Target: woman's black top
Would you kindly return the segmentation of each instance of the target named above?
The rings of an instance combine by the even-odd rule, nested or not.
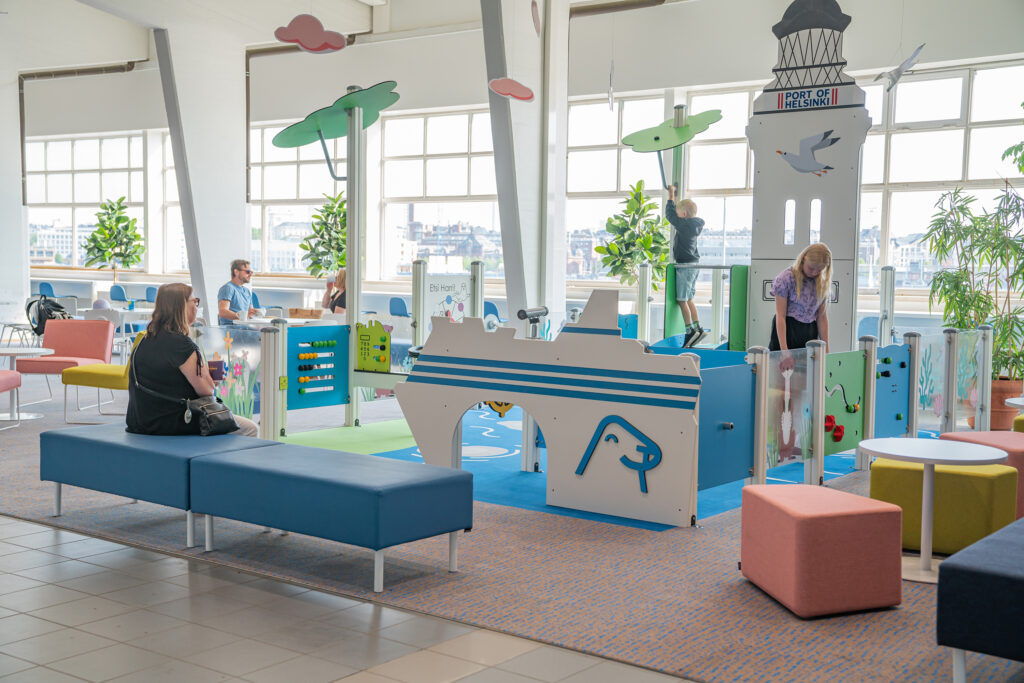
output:
[[[133,433],[156,435],[186,435],[199,433],[199,419],[186,424],[184,420],[185,408],[183,404],[156,397],[136,387],[135,379],[148,389],[176,398],[195,399],[198,394],[179,368],[192,353],[196,353],[200,363],[202,358],[194,341],[186,335],[168,332],[164,332],[156,336],[146,335],[133,352],[131,359],[134,369],[129,374],[129,399],[126,417],[127,431]]]
[[[336,308],[346,308],[346,294],[345,290],[343,290],[333,296],[330,301],[329,306],[332,313],[336,312]]]

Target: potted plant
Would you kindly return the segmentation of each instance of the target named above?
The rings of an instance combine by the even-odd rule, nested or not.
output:
[[[316,278],[345,267],[347,254],[347,210],[343,192],[335,196],[325,195],[326,201],[320,208],[319,213],[313,215],[312,232],[299,245],[305,253],[301,259],[307,262],[307,271]]]
[[[984,323],[993,327],[993,355],[991,409],[991,429],[1010,429],[1016,411],[1005,406],[1005,398],[1021,395],[1024,372],[1024,307],[1020,300],[1024,285],[1024,199],[1006,182],[995,209],[977,212],[974,207],[976,199],[958,189],[945,193],[936,204],[937,210],[924,238],[932,255],[941,262],[951,264],[934,275],[930,290],[930,304],[942,303],[944,324],[961,329],[974,329]],[[1024,146],[1010,147],[1004,157],[1011,156],[1024,173]]]
[[[663,282],[670,256],[669,223],[660,213],[656,204],[650,196],[644,195],[644,181],[640,181],[631,186],[627,198],[622,202],[625,210],[607,219],[606,231],[611,234],[610,240],[594,248],[602,257],[602,263],[609,268],[609,275],[619,278],[621,283],[633,285],[638,281],[639,266],[649,263],[652,271],[652,287],[657,290],[657,283]]]
[[[110,266],[113,271],[113,280],[117,282],[117,268],[127,269],[141,262],[145,250],[144,241],[137,228],[137,219],[126,216],[125,196],[115,200],[108,200],[100,205],[100,211],[95,214],[97,219],[96,228],[85,241],[86,260],[84,265],[90,267],[98,265],[100,269]]]

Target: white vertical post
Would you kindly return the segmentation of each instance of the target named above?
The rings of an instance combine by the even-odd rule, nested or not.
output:
[[[760,346],[753,346],[748,351],[748,363],[753,363],[753,371],[755,375],[755,393],[753,455],[753,468],[752,479],[754,484],[765,484],[767,467],[767,429],[768,415],[769,353],[767,348]]]
[[[282,358],[279,352],[278,342],[279,330],[275,327],[263,327],[261,331],[260,343],[261,349],[260,390],[260,412],[259,437],[263,439],[278,440],[280,436],[280,428],[279,423],[280,377],[286,374],[282,369]]]
[[[864,351],[865,365],[865,373],[864,377],[865,389],[862,409],[863,413],[863,427],[862,436],[863,440],[874,438],[876,402],[877,379],[876,374],[878,341],[872,335],[866,335],[859,338],[860,348]],[[857,449],[855,459],[855,469],[862,470],[868,468],[870,458]]]
[[[458,572],[458,531],[449,532],[449,572]]]
[[[981,335],[980,349],[978,350],[977,377],[977,389],[978,399],[975,417],[975,431],[987,431],[991,429],[991,414],[992,406],[991,395],[993,368],[993,333],[991,325],[980,325],[978,329]]]
[[[523,414],[521,435],[522,439],[522,451],[521,470],[527,472],[540,472],[538,447],[537,449],[538,430],[536,421],[533,416],[524,410]]]
[[[212,515],[206,513],[204,520],[204,549],[206,552],[210,552],[214,550],[214,542],[213,538],[214,534],[214,519]]]
[[[383,588],[384,553],[383,549],[374,551],[374,568],[373,590],[376,594],[382,592]]]
[[[363,256],[362,241],[365,229],[365,151],[363,143],[362,107],[354,106],[346,111],[348,128],[347,141],[347,247],[346,274],[346,323],[349,327],[348,368],[346,382],[349,398],[345,411],[345,426],[359,426],[359,395],[354,383],[358,343],[357,326],[361,309],[362,262]],[[362,89],[357,86],[348,86],[348,93]]]
[[[809,362],[811,368],[810,375],[812,387],[812,456],[809,460],[805,460],[805,483],[815,485],[823,484],[824,471],[823,466],[825,436],[824,427],[825,410],[824,405],[825,393],[826,359],[825,342],[818,340],[813,340],[807,343]]]
[[[904,334],[904,343],[909,346],[909,394],[907,410],[907,436],[911,438],[917,438],[917,409],[920,391],[919,383],[920,379],[920,334],[916,332],[909,332]]]
[[[943,331],[945,339],[945,364],[943,382],[943,413],[940,425],[940,433],[956,431],[956,414],[958,371],[958,330],[951,328],[947,328]]]
[[[650,341],[651,286],[652,282],[652,275],[650,265],[645,263],[639,267],[639,275],[637,285],[638,336],[638,339],[642,341]]]
[[[194,513],[190,510],[186,510],[186,548],[192,548],[195,544],[195,536]]]
[[[966,654],[965,650],[958,648],[951,648],[953,661],[953,683],[966,683]]]
[[[274,387],[279,393],[277,404],[275,431],[275,439],[286,434],[287,426],[287,393],[288,371],[288,329],[286,320],[278,318],[271,321],[274,328],[278,330],[277,339],[277,356],[279,360],[278,370],[279,374]],[[281,376],[284,378],[284,388],[282,388]]]
[[[59,482],[54,482],[54,489],[55,499],[54,497],[55,512],[54,516],[58,517],[62,515],[62,484]]]
[[[725,321],[725,291],[724,284],[729,272],[727,269],[716,268],[711,270],[712,278],[711,307],[710,335],[714,347],[719,346],[726,337],[724,333],[727,328]]]
[[[485,281],[484,268],[485,264],[481,261],[474,261],[470,263],[471,285],[471,293],[469,317],[484,318],[484,287]]]
[[[427,263],[422,260],[415,260],[412,265],[412,310],[413,346],[422,346],[426,340],[430,321],[427,315],[427,285],[426,281],[427,273]]]
[[[887,346],[893,342],[892,332],[894,323],[895,307],[895,270],[893,266],[883,266],[880,272],[879,305],[879,331],[878,342],[880,346]]]

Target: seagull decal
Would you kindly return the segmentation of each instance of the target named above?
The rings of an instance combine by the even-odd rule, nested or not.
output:
[[[840,137],[828,137],[833,133],[832,129],[823,133],[802,139],[799,146],[799,153],[793,153],[776,150],[795,170],[801,173],[812,173],[820,177],[829,170],[834,168],[817,161],[814,155],[817,151],[831,146],[839,141]]]

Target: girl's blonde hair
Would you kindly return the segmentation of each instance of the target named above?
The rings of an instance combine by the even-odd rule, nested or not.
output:
[[[824,243],[816,243],[808,246],[800,253],[791,267],[795,282],[796,292],[796,298],[799,299],[803,283],[806,277],[803,270],[804,263],[808,262],[814,265],[822,265],[823,268],[815,282],[817,299],[820,302],[827,299],[832,278],[832,257],[830,249]]]
[[[190,329],[187,311],[187,304],[193,293],[193,288],[189,285],[182,283],[169,283],[160,286],[155,299],[153,316],[147,327],[147,334],[154,337],[164,332],[177,333],[188,336]]]
[[[335,279],[335,284],[337,288],[343,291],[346,290],[346,268],[341,268],[338,272]]]

